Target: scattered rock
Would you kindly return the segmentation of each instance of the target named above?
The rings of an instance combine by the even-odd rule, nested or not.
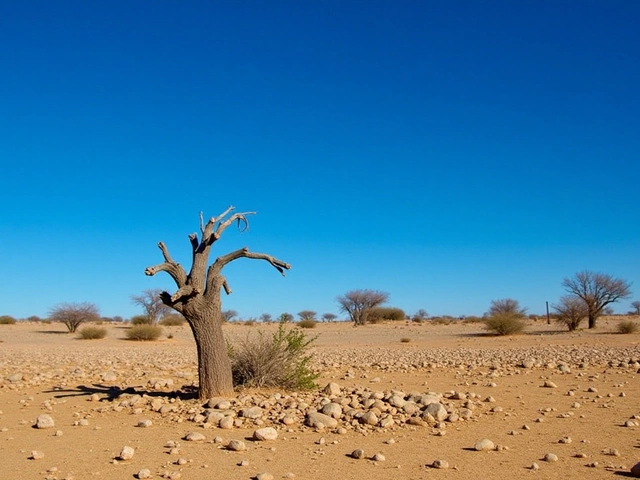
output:
[[[265,473],[260,473],[255,476],[256,480],[273,480],[274,478],[275,477],[271,474],[267,472],[263,472]]]
[[[150,470],[145,468],[138,471],[136,475],[136,478],[141,479],[146,479],[151,478],[151,472]]]
[[[270,441],[278,439],[278,433],[276,429],[271,427],[266,427],[259,429],[255,430],[253,434],[253,439],[259,441]]]
[[[129,446],[124,446],[121,451],[117,458],[120,460],[129,460],[133,457],[135,452],[134,448],[133,448]]]
[[[355,449],[350,455],[352,458],[357,459],[362,459],[365,457],[365,453],[363,449]]]
[[[227,446],[227,449],[233,451],[244,451],[247,449],[245,443],[239,440],[230,440]]]
[[[207,439],[206,438],[203,434],[202,434],[198,432],[191,432],[187,434],[186,434],[184,438],[184,440],[194,442],[201,442]]]
[[[52,428],[56,425],[53,419],[50,415],[46,414],[42,414],[37,417],[35,425],[37,429],[45,429]]]
[[[475,444],[474,449],[474,450],[479,451],[490,451],[495,449],[495,445],[494,442],[488,439],[482,439]]]
[[[38,460],[44,458],[44,453],[40,451],[34,450],[33,450],[30,455],[29,459]]]
[[[544,455],[543,460],[547,462],[554,462],[558,461],[558,456],[552,453],[548,453]]]
[[[440,459],[437,459],[432,463],[432,467],[438,469],[447,469],[449,468],[449,464],[448,461]]]

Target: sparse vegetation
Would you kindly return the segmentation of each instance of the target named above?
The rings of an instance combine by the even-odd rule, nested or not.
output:
[[[316,328],[317,324],[316,320],[312,319],[303,319],[305,320],[300,320],[297,325],[301,328],[309,329],[312,328]]]
[[[161,336],[162,332],[162,328],[156,325],[142,324],[140,325],[135,325],[130,328],[126,331],[126,338],[130,340],[139,341],[152,341],[156,340]]]
[[[564,325],[571,331],[573,331],[577,329],[582,321],[587,317],[588,311],[584,302],[579,298],[575,296],[563,296],[560,300],[559,304],[553,306],[557,313],[557,315],[555,319],[557,323]]]
[[[160,325],[165,326],[180,326],[184,325],[186,321],[182,315],[178,314],[168,314],[163,317],[159,322]]]
[[[617,332],[621,334],[630,334],[638,332],[640,328],[637,323],[634,322],[630,320],[628,321],[622,321],[618,323],[617,328]]]
[[[130,321],[132,325],[151,325],[152,323],[150,318],[146,315],[136,315],[131,318]]]
[[[525,316],[527,309],[520,306],[519,302],[517,300],[509,298],[492,300],[488,314],[490,316],[503,315],[507,315],[516,317],[521,318]]]
[[[148,324],[156,325],[161,318],[168,314],[172,309],[163,303],[161,296],[162,291],[159,289],[146,289],[140,295],[131,295],[131,300],[132,304],[142,307],[148,320]]]
[[[78,337],[81,339],[86,340],[101,339],[106,337],[107,333],[107,329],[103,327],[97,326],[85,326],[78,331]]]
[[[353,290],[348,292],[342,296],[338,296],[336,300],[340,306],[342,312],[347,313],[356,326],[364,325],[367,323],[370,310],[388,301],[389,295],[387,292],[364,289],[365,290]]]
[[[511,335],[520,333],[525,329],[525,324],[520,316],[505,314],[498,314],[490,317],[485,320],[486,329],[495,334],[501,336]]]
[[[14,317],[7,315],[2,315],[4,316],[0,316],[0,325],[5,325],[14,324],[16,323],[16,319]]]
[[[61,303],[52,308],[50,312],[50,320],[63,323],[67,328],[70,333],[75,333],[79,326],[83,323],[91,321],[99,321],[100,317],[98,308],[95,304],[88,302],[84,302],[82,303]]]
[[[375,307],[368,310],[368,321],[375,323],[378,321],[400,321],[405,320],[406,316],[405,312],[402,309],[394,307]]]
[[[308,352],[309,346],[315,341],[316,337],[309,338],[300,328],[287,328],[287,322],[281,321],[276,332],[270,337],[261,331],[248,337],[237,345],[228,344],[228,352],[231,360],[234,384],[239,386],[254,387],[278,387],[290,389],[310,389],[316,386],[314,382],[318,375],[311,370],[310,363],[312,357]]]

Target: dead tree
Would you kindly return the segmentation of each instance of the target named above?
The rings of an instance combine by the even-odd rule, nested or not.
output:
[[[248,228],[247,216],[256,212],[232,213],[236,207],[230,207],[219,216],[210,218],[205,225],[202,212],[200,218],[201,240],[196,233],[189,235],[192,248],[192,266],[188,275],[181,265],[173,260],[163,242],[157,243],[164,257],[163,263],[145,269],[145,274],[151,276],[163,271],[169,274],[177,285],[176,293],[161,292],[160,297],[165,304],[182,314],[190,325],[197,347],[199,382],[199,399],[206,399],[216,396],[233,393],[232,370],[222,329],[223,322],[221,296],[221,290],[230,295],[231,290],[221,271],[226,265],[240,258],[266,260],[283,275],[285,270],[290,269],[290,265],[267,254],[250,252],[247,247],[219,256],[210,266],[208,261],[211,247],[221,236],[226,229],[235,222],[241,232]]]

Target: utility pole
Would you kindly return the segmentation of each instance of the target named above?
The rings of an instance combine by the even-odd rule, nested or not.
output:
[[[546,308],[547,324],[551,324],[550,323],[549,304],[547,300],[546,303]]]

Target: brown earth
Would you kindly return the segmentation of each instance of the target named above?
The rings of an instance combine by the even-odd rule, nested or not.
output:
[[[65,333],[64,326],[53,324],[0,325],[0,479],[132,479],[141,469],[149,469],[153,478],[212,479],[249,479],[267,471],[275,478],[318,479],[504,479],[533,476],[539,479],[623,479],[640,459],[640,334],[614,334],[617,318],[601,319],[597,330],[568,333],[542,321],[530,323],[525,334],[511,337],[486,336],[481,324],[421,325],[402,322],[353,328],[349,323],[320,324],[308,333],[319,335],[314,348],[320,387],[334,381],[347,392],[392,391],[444,394],[443,402],[456,406],[456,393],[470,399],[471,419],[422,426],[402,424],[386,428],[368,427],[342,420],[336,428],[317,429],[304,426],[303,420],[288,426],[269,420],[244,420],[241,426],[228,430],[206,425],[193,416],[203,411],[203,404],[187,394],[196,383],[195,344],[187,327],[165,327],[163,340],[148,343],[124,341],[124,326],[109,325],[106,339],[86,341]],[[239,391],[240,402],[264,401],[265,410],[282,396],[273,391]],[[276,326],[226,325],[228,338],[238,340],[259,329],[272,330]],[[255,428],[274,425],[279,435],[275,441],[259,442],[251,440]],[[37,416],[47,413],[56,421],[52,429],[34,429]],[[244,440],[248,450],[235,453],[223,447],[232,439]],[[499,447],[492,451],[474,451],[477,440],[490,439]],[[116,459],[126,444],[136,451],[131,460]],[[182,438],[191,431],[204,434],[204,442],[188,442]],[[449,469],[431,468],[435,459],[447,460]],[[349,456],[354,449],[364,449],[366,458],[357,460]],[[549,452],[559,457],[554,463],[541,460]],[[155,412],[150,404],[155,400],[167,408]],[[144,418],[153,422],[147,429],[136,425]],[[127,400],[142,395],[138,404],[129,406]],[[384,455],[382,462],[370,459],[377,452]],[[30,459],[34,451],[43,453],[43,458]],[[167,441],[179,443],[173,454]],[[558,388],[542,387],[550,381]],[[623,426],[630,419],[637,425]],[[528,359],[535,365],[523,367]]]

